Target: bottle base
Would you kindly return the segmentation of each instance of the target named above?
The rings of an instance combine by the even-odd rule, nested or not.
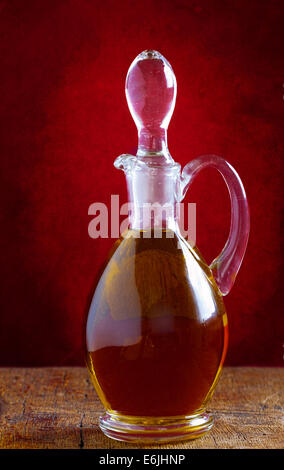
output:
[[[183,416],[155,418],[147,417],[139,417],[127,416],[108,411],[100,418],[99,424],[100,428],[105,435],[110,438],[121,441],[137,443],[147,443],[151,444],[194,439],[200,437],[211,429],[214,423],[212,415],[204,410],[201,410],[192,415]]]

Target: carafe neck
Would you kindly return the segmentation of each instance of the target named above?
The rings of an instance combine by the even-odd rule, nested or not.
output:
[[[160,206],[153,204],[146,204],[141,207],[134,203],[131,204],[131,208],[129,220],[129,228],[133,230],[142,231],[156,231],[169,230],[176,233],[179,232],[179,227],[176,204]]]
[[[167,229],[175,230],[177,223],[177,209],[179,182],[179,165],[169,165],[168,167],[162,166],[161,167],[149,165],[138,161],[134,169],[126,175],[127,179],[128,192],[130,205],[130,228],[139,230],[160,229]]]

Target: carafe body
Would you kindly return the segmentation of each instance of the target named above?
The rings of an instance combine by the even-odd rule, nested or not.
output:
[[[161,420],[171,424],[165,425],[164,433],[154,438],[181,438],[183,433],[187,437],[189,415],[192,429],[194,421],[203,424],[196,425],[195,434],[201,434],[211,426],[211,418],[205,413],[205,407],[215,387],[226,354],[228,329],[226,312],[221,294],[208,267],[196,251],[190,247],[182,237],[173,233],[169,238],[167,230],[162,230],[162,238],[144,237],[148,232],[133,233],[130,229],[116,244],[114,251],[97,286],[90,309],[87,326],[87,363],[95,387],[107,411],[107,422],[114,420],[118,429],[121,423],[127,423],[132,433],[130,438],[147,438],[146,427],[160,427]],[[114,437],[124,432],[123,427],[114,431]],[[111,430],[105,431],[112,437]]]

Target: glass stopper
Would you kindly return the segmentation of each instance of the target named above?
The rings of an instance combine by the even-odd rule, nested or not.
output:
[[[145,155],[155,152],[160,152],[165,153],[167,150],[167,142],[166,133],[175,105],[177,87],[174,73],[170,64],[159,52],[152,50],[146,50],[137,56],[129,68],[126,80],[126,95],[129,108],[138,130],[139,141],[138,144],[138,155]]]

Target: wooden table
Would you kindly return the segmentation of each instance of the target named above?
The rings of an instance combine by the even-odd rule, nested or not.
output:
[[[98,418],[103,409],[90,381],[86,368],[1,368],[0,376],[0,448],[69,448],[96,448],[103,449],[126,448],[154,448],[146,445],[131,445],[106,438],[98,427]],[[179,449],[190,448],[284,448],[284,405],[283,400],[284,368],[225,368],[210,405],[210,409],[215,417],[215,425],[211,431],[199,439],[172,444],[153,446],[159,448],[174,448]]]

